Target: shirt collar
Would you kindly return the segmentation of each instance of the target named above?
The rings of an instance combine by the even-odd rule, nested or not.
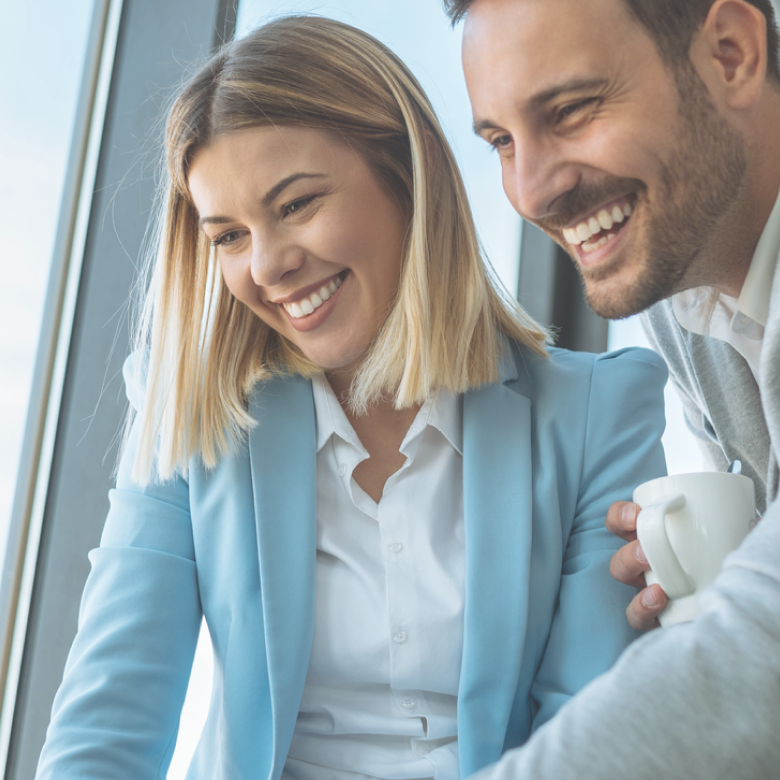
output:
[[[719,294],[714,288],[704,286],[687,290],[672,296],[672,305],[676,318],[682,327],[694,333],[702,335],[708,334],[714,310],[720,301],[725,301],[734,312],[731,329],[753,339],[760,339],[767,323],[773,278],[780,254],[780,197],[779,193],[756,247],[748,272],[738,299]]]
[[[403,452],[405,442],[410,441],[416,436],[428,425],[437,429],[457,452],[462,455],[463,446],[462,441],[462,397],[445,390],[439,390],[428,400],[415,419],[407,434],[401,448]],[[427,406],[429,413],[424,414]]]
[[[780,194],[779,194],[759,240],[739,298],[738,310],[765,327],[768,321],[769,309],[773,278],[780,254]]]
[[[408,445],[429,425],[439,430],[451,445],[462,455],[462,405],[461,396],[442,390],[435,393],[427,400],[414,420],[402,443],[400,450],[404,452]],[[312,380],[316,424],[317,454],[322,449],[334,433],[360,450],[364,449],[325,376],[320,374],[315,376]]]
[[[317,444],[317,453],[319,453],[334,433],[360,450],[364,449],[325,376],[319,373],[313,377],[312,384],[315,412]]]

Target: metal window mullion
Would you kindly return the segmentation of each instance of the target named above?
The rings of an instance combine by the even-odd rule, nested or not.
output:
[[[63,191],[61,211],[53,253],[18,476],[0,588],[0,629],[2,636],[0,663],[0,688],[2,699],[0,714],[0,766],[5,766],[8,751],[40,537],[84,253],[122,10],[123,0],[96,0],[87,47],[82,85],[75,119],[69,164]]]

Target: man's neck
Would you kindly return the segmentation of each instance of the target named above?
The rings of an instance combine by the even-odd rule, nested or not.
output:
[[[735,298],[739,298],[759,241],[776,202],[780,188],[780,158],[771,164],[769,159],[759,172],[744,183],[745,194],[719,234],[719,246],[711,257],[712,261],[705,273],[711,278],[703,283],[721,293]]]
[[[715,279],[709,284],[720,292],[738,299],[755,254],[756,248],[777,200],[780,189],[780,137],[777,132],[780,121],[780,94],[775,87],[768,87],[767,99],[753,127],[753,132],[748,140],[748,152],[751,158],[750,173],[744,183],[740,205],[734,214],[736,221],[728,232],[738,240],[725,243],[724,248],[731,244],[731,258],[721,255],[720,278]]]

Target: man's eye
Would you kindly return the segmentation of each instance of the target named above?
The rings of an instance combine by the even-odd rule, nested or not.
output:
[[[586,99],[565,105],[558,110],[558,119],[565,119],[572,116],[582,109],[596,102],[597,98],[586,98]]]
[[[301,211],[314,200],[316,196],[311,195],[296,200],[284,206],[282,210],[283,216],[293,215],[298,213]]]
[[[488,142],[491,148],[496,151],[500,151],[507,148],[511,143],[512,140],[510,135],[500,135],[490,139]]]

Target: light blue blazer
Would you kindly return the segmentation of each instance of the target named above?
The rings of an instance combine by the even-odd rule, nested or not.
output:
[[[315,416],[310,382],[295,378],[264,383],[251,398],[251,412],[259,422],[244,445],[210,472],[194,461],[187,477],[141,489],[129,479],[132,438],[120,472],[100,547],[90,554],[92,569],[83,597],[79,627],[55,706],[37,777],[49,780],[144,780],[164,777],[172,754],[201,619],[205,614],[215,652],[214,688],[208,720],[188,776],[200,780],[278,780],[296,723],[312,643],[315,595]],[[461,777],[466,777],[521,743],[583,685],[609,667],[634,636],[623,614],[633,592],[611,579],[608,559],[620,543],[605,530],[604,517],[612,501],[630,498],[635,485],[666,472],[660,439],[664,424],[662,392],[667,370],[656,354],[635,348],[601,357],[553,350],[548,361],[514,345],[503,362],[501,381],[463,396],[463,467],[466,582],[463,649],[457,720]],[[129,395],[134,402],[136,380],[131,375]]]

